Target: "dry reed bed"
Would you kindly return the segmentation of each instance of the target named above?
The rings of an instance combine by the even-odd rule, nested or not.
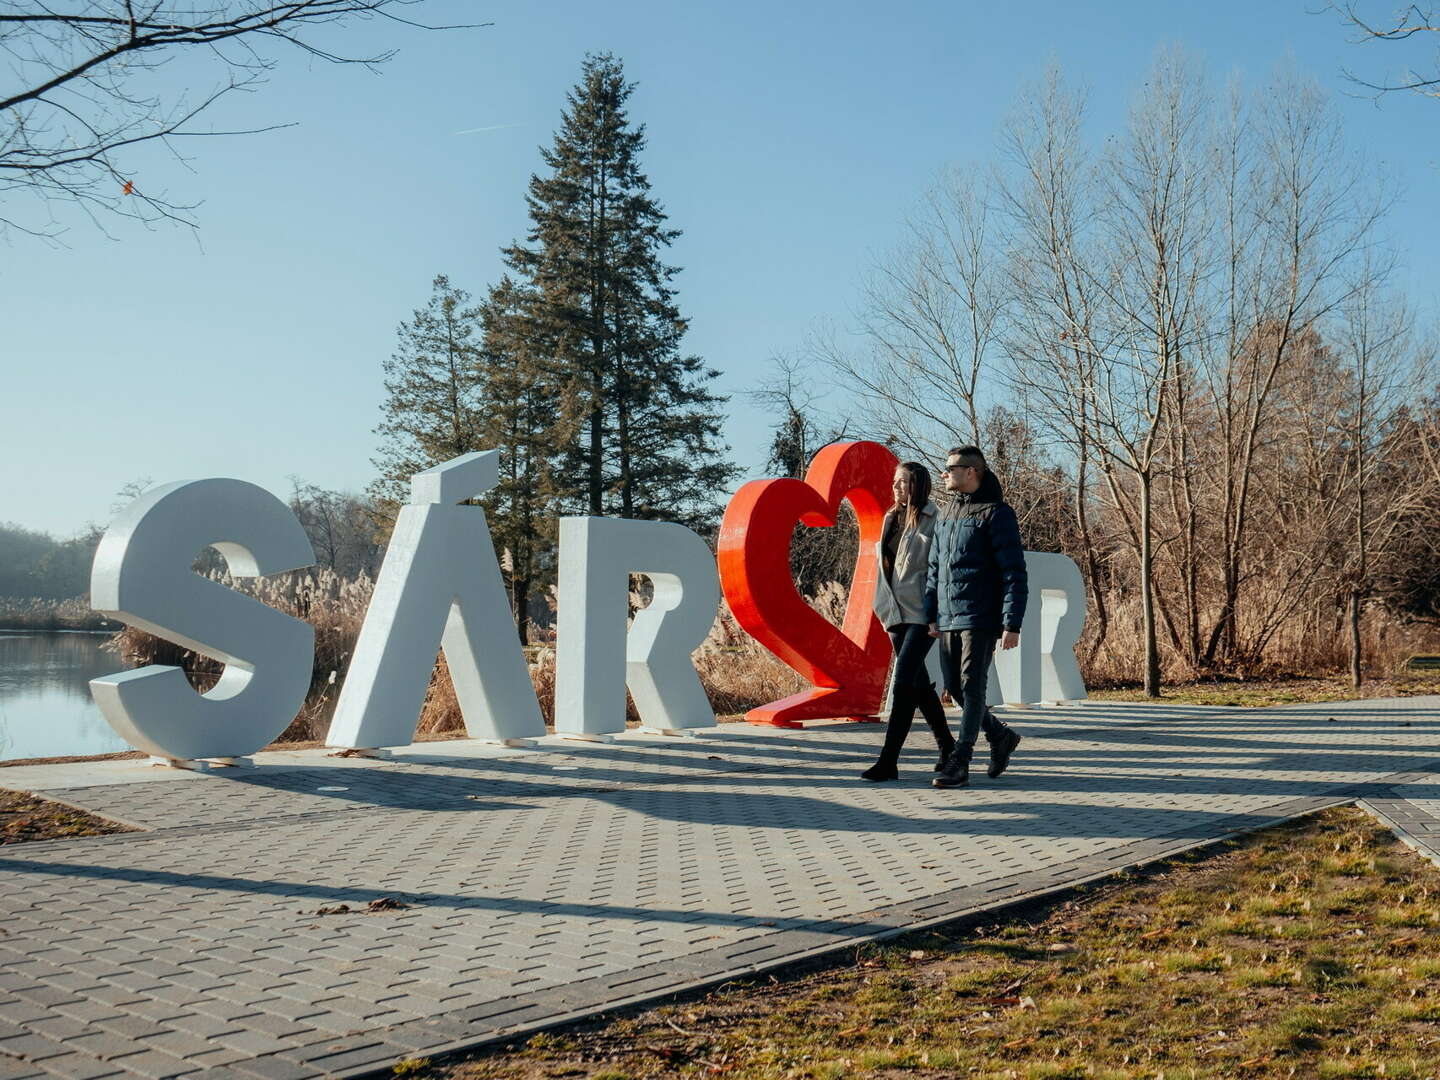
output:
[[[315,627],[316,645],[310,691],[303,707],[280,741],[306,741],[324,738],[374,588],[370,578],[345,579],[323,568],[260,580],[215,578]],[[717,715],[733,715],[802,690],[804,681],[741,629],[723,603],[713,627],[694,657],[701,680]],[[1096,688],[1128,684],[1139,678],[1142,654],[1138,602],[1132,598],[1112,600],[1110,629],[1100,651],[1091,658],[1090,638],[1082,639],[1079,650],[1087,683]],[[1332,640],[1276,634],[1271,655],[1247,675],[1258,677],[1297,672],[1316,676],[1345,670],[1347,646],[1338,631]],[[222,665],[129,626],[108,645],[132,666],[154,663],[183,667],[200,690],[211,686]],[[1411,653],[1436,649],[1435,630],[1427,627],[1402,628],[1372,617],[1364,623],[1365,659],[1372,671],[1392,671]],[[461,731],[464,725],[442,655],[433,673],[417,729],[422,735]],[[526,649],[527,663],[547,724],[553,723],[554,658],[553,631],[538,627],[532,637],[542,642]],[[831,582],[810,603],[836,624],[842,620],[847,594],[843,586]],[[1172,649],[1164,651],[1166,680],[1185,681],[1196,677]],[[641,594],[631,593],[632,606],[643,605]],[[636,720],[632,703],[628,718]]]
[[[1213,671],[1197,669],[1160,633],[1161,681],[1171,685],[1220,676],[1249,680],[1294,677],[1338,676],[1349,670],[1349,638],[1338,605],[1323,618],[1311,611],[1282,623],[1269,637],[1263,655]],[[1144,657],[1141,607],[1138,594],[1108,596],[1109,620],[1108,632],[1098,652],[1094,650],[1095,620],[1089,620],[1077,650],[1088,687],[1101,688],[1134,685],[1142,682]],[[1440,653],[1440,628],[1417,622],[1405,626],[1381,610],[1367,611],[1361,621],[1361,662],[1368,678],[1396,673],[1411,655]],[[1251,611],[1241,608],[1241,638],[1252,639],[1258,627],[1249,625]]]
[[[214,579],[254,597],[284,613],[310,622],[317,632],[310,690],[304,706],[279,741],[307,741],[324,738],[374,588],[370,578],[345,579],[323,568],[264,579],[232,579],[220,573]],[[796,674],[752,641],[724,606],[694,659],[703,684],[718,715],[734,714],[800,690],[804,685]],[[159,664],[182,667],[198,690],[212,687],[223,665],[134,627],[125,627],[106,645],[131,667]],[[464,725],[444,658],[440,655],[431,679],[417,729],[423,735],[463,730]],[[547,724],[552,724],[555,659],[553,640],[526,649],[527,663]],[[845,593],[839,586],[832,586],[812,603],[830,618],[843,609]],[[632,602],[639,606],[641,597],[632,593]]]
[[[55,599],[25,597],[0,597],[0,629],[26,631],[81,630],[113,630],[117,624],[92,610],[86,597]]]

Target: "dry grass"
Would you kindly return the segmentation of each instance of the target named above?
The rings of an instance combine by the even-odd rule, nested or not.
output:
[[[1329,611],[1324,619],[1314,612],[1295,612],[1268,637],[1262,654],[1219,673],[1248,681],[1291,677],[1312,678],[1344,675],[1349,669],[1349,633]],[[1140,603],[1137,596],[1112,597],[1107,598],[1110,620],[1102,648],[1091,658],[1092,644],[1097,628],[1092,612],[1077,650],[1087,683],[1091,688],[1124,687],[1142,681],[1144,652]],[[1403,625],[1381,610],[1367,611],[1361,620],[1361,657],[1366,678],[1384,679],[1400,671],[1405,659],[1416,654],[1440,654],[1440,628],[1419,623]],[[1174,647],[1162,626],[1159,636],[1162,681],[1173,686],[1214,678],[1217,673],[1193,667]],[[1254,610],[1241,608],[1242,640],[1253,640],[1261,631],[1254,623]]]
[[[323,569],[256,580],[216,575],[215,580],[238,589],[291,616],[309,620],[316,630],[316,649],[310,690],[303,708],[278,741],[288,743],[323,741],[374,588],[369,578],[346,579]],[[708,637],[696,654],[696,669],[718,715],[732,715],[801,690],[800,677],[744,634],[724,604]],[[223,665],[134,627],[125,627],[107,645],[131,667],[158,664],[183,667],[194,686],[203,691],[213,685]],[[420,716],[418,733],[428,735],[463,732],[464,725],[443,654],[438,657]],[[553,723],[554,644],[527,647],[527,663],[547,725]],[[844,608],[845,592],[831,585],[812,603],[831,618]],[[630,721],[638,721],[631,704]]]
[[[1358,691],[1350,685],[1348,676],[1304,677],[1246,680],[1203,680],[1164,687],[1160,701],[1181,704],[1259,707],[1301,703],[1352,700],[1359,698],[1398,697],[1440,694],[1440,674],[1416,672],[1386,676],[1366,680]],[[1090,690],[1090,698],[1099,701],[1147,701],[1141,686],[1131,685]]]
[[[22,792],[0,789],[0,844],[93,836],[132,831],[130,827],[116,823],[53,801],[42,799]]]
[[[1434,1077],[1440,1057],[1440,874],[1358,810],[1347,807],[1241,839],[1134,877],[1122,876],[977,927],[954,928],[860,949],[838,967],[727,986],[703,998],[536,1036],[521,1044],[430,1066],[422,1075],[469,1080],[523,1080],[726,1076],[741,1080],[913,1075],[1018,1080],[1155,1077],[1272,1080],[1284,1078]]]
[[[702,684],[718,717],[733,715],[799,691],[804,685],[797,674],[743,633],[724,602],[707,637],[693,657]],[[420,733],[461,732],[465,727],[442,653],[436,666],[421,715]],[[555,649],[553,643],[526,647],[527,664],[546,724],[552,726],[555,673]],[[640,722],[632,701],[627,700],[627,721],[633,725]]]
[[[212,575],[215,580],[254,597],[284,613],[310,622],[315,630],[315,652],[310,689],[303,707],[279,741],[290,742],[322,738],[328,727],[338,693],[373,592],[373,584],[367,576],[349,580],[323,568],[259,579],[231,579],[226,573]],[[194,686],[202,691],[212,687],[224,665],[141,630],[127,626],[106,645],[131,667],[156,664],[182,667]]]
[[[91,608],[86,597],[55,599],[12,597],[0,597],[0,630],[97,630],[114,629],[117,624],[100,615]]]
[[[290,615],[309,620],[316,629],[316,650],[310,691],[303,708],[281,739],[286,742],[323,740],[374,588],[369,578],[346,580],[325,569],[255,581],[217,578]],[[1440,680],[1394,675],[1402,660],[1415,652],[1440,651],[1440,645],[1424,628],[1404,632],[1377,619],[1366,622],[1367,658],[1375,677],[1358,696],[1338,676],[1344,656],[1325,658],[1339,666],[1292,669],[1306,674],[1288,679],[1264,672],[1244,681],[1198,682],[1194,673],[1167,651],[1167,699],[1202,704],[1271,704],[1397,694],[1440,692]],[[715,623],[695,657],[696,667],[717,716],[733,716],[805,689],[802,678],[743,632],[723,601]],[[1102,653],[1081,665],[1094,697],[1101,700],[1138,700],[1139,638],[1133,610],[1119,605]],[[132,627],[118,634],[111,645],[130,666],[155,663],[184,667],[199,690],[211,686],[222,666]],[[464,726],[444,658],[438,656],[417,731],[429,735],[463,732]],[[547,723],[552,725],[555,658],[553,641],[526,648],[528,667]],[[833,582],[808,602],[834,623],[842,622],[848,592]],[[627,716],[632,724],[639,721],[631,702]],[[631,604],[638,608],[645,600],[636,592]]]

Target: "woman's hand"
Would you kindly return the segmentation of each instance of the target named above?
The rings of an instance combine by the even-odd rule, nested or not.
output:
[[[932,622],[933,623],[928,624],[928,635],[933,638],[938,638],[940,635],[937,624]]]

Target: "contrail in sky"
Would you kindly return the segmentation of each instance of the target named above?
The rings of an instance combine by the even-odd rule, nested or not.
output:
[[[501,124],[486,126],[463,130],[452,133],[454,135],[463,135],[488,132],[498,130],[518,127],[522,125],[511,123],[513,124]]]

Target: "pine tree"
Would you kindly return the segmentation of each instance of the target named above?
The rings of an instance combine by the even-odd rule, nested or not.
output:
[[[544,344],[547,366],[556,386],[557,430],[569,433],[559,495],[567,505],[591,514],[668,519],[701,525],[713,517],[719,493],[735,474],[720,437],[722,399],[709,388],[718,373],[680,350],[686,327],[670,284],[678,270],[660,257],[679,235],[651,193],[639,160],[646,143],[644,125],[631,126],[625,108],[635,84],[625,82],[620,60],[604,54],[585,58],[581,80],[571,92],[552,146],[541,151],[548,174],[532,176],[527,199],[531,223],[526,242],[505,249],[505,260],[522,284],[524,336]]]
[[[555,478],[558,451],[569,439],[558,402],[560,394],[552,372],[544,362],[546,351],[542,340],[527,336],[531,328],[525,315],[534,302],[528,291],[507,275],[492,288],[481,312],[484,329],[482,356],[484,413],[481,433],[486,444],[501,451],[500,481],[483,501],[489,511],[490,527],[509,585],[513,611],[522,643],[528,640],[527,616],[531,595],[553,577],[557,527]]]
[[[381,438],[380,455],[371,461],[381,474],[368,490],[386,532],[394,520],[398,505],[406,501],[411,475],[452,458],[481,448],[481,410],[484,375],[480,352],[480,308],[469,306],[470,294],[451,285],[446,275],[437,275],[429,303],[398,328],[397,351],[384,363],[386,400],[382,406],[382,421],[375,431]]]

